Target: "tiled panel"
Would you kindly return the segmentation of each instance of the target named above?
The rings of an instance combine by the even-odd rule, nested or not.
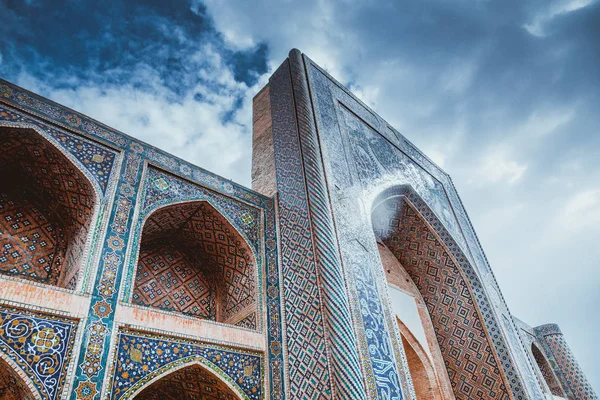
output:
[[[23,254],[15,273],[20,272],[25,278],[66,287],[73,287],[85,253],[89,226],[93,214],[95,199],[93,187],[82,172],[77,169],[64,155],[38,134],[31,130],[0,128],[0,167],[6,176],[4,183],[6,190],[15,189],[13,193],[27,193],[37,199],[29,202],[40,203],[39,208],[50,209],[51,213],[45,212],[46,219],[62,220],[63,229],[53,229],[54,233],[48,231],[49,225],[37,219],[38,223],[47,233],[43,235],[38,229],[38,236],[58,235],[53,241],[54,247],[61,242],[60,237],[64,235],[68,243],[67,250],[64,257],[57,257],[54,261],[55,272],[50,265],[50,253],[46,253],[43,260],[39,257],[36,262],[42,265],[42,269],[49,268],[45,275],[39,270],[32,275],[27,272],[35,266],[27,264],[28,257]],[[4,208],[3,224],[5,229],[0,240],[3,248],[14,246],[19,241],[33,248],[34,244],[27,242],[31,238],[18,236],[23,233],[27,223],[35,224],[35,220],[29,221],[25,218],[20,222],[10,221],[14,217],[21,219],[18,215],[21,210],[12,208],[9,201],[9,209]],[[37,253],[42,244],[35,243],[36,249],[30,250]],[[0,261],[4,265],[15,260]],[[21,195],[21,203],[28,200]],[[54,212],[58,218],[49,218]],[[13,217],[10,212],[16,213]]]
[[[142,231],[142,240],[133,298],[135,303],[175,311],[222,322],[235,318],[238,313],[256,306],[256,293],[255,265],[250,248],[226,219],[205,201],[168,206],[158,210],[148,218]]]
[[[13,189],[9,192],[0,192],[0,271],[5,274],[16,276],[46,284],[57,285],[66,253],[66,240],[64,232],[54,213],[46,206],[42,202],[38,201],[27,191]]]
[[[314,258],[314,249],[309,217],[309,209],[296,121],[289,66],[287,60],[270,79],[270,97],[273,126],[279,212],[279,224],[283,278],[283,286],[287,335],[287,351],[289,370],[289,391],[295,397],[309,399],[332,399],[332,387],[326,343],[326,338],[317,268]]]
[[[240,392],[244,394],[248,400],[258,400],[263,398],[263,359],[261,354],[216,345],[164,336],[154,335],[133,331],[120,331],[118,335],[113,378],[110,391],[109,399],[115,400],[129,398],[135,392],[147,385],[152,381],[170,371],[175,371],[182,367],[197,363],[210,367],[212,373],[217,375],[220,380],[227,381],[230,387],[234,387]],[[194,398],[192,397],[176,397],[179,398]]]
[[[216,292],[214,285],[210,283],[202,271],[203,267],[188,255],[183,253],[177,248],[177,244],[164,244],[155,242],[142,248],[139,258],[135,290],[133,296],[133,302],[139,305],[159,308],[164,310],[180,312],[186,314],[205,319],[216,320],[215,296]]]
[[[209,372],[198,365],[193,365],[176,371],[164,377],[150,385],[135,397],[138,400],[178,400],[182,399],[213,400],[239,400],[235,394],[226,384]]]
[[[58,399],[66,383],[66,372],[75,340],[76,321],[60,317],[37,314],[17,309],[0,309],[0,351],[23,370],[38,390],[43,399],[53,400]]]
[[[486,335],[484,325],[477,311],[474,298],[465,279],[445,248],[419,214],[407,203],[396,197],[385,202],[379,207],[386,207],[386,212],[377,212],[374,224],[378,235],[399,260],[417,286],[427,306],[455,395],[457,399],[483,398],[488,399],[511,399],[503,381],[499,366]]]

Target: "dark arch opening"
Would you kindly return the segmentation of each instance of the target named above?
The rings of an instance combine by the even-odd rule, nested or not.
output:
[[[182,313],[204,319],[256,329],[256,294],[255,261],[250,247],[229,221],[207,202],[201,201],[173,205],[161,208],[151,214],[143,225],[132,303]]]
[[[0,357],[0,399],[5,400],[35,400],[36,398],[23,379]]]
[[[425,304],[454,394],[457,399],[483,398],[490,399],[510,399],[509,394],[491,343],[485,331],[485,323],[477,309],[477,304],[469,282],[449,250],[423,216],[432,214],[422,200],[406,187],[396,187],[383,193],[376,201],[372,211],[372,223],[376,238],[392,253],[408,274],[416,286]]]
[[[150,384],[150,385],[134,397],[137,400],[177,400],[186,399],[221,400],[238,400],[239,398],[230,387],[214,374],[197,364],[194,364],[171,373]]]
[[[32,129],[12,128],[0,128],[0,167],[3,177],[3,184],[0,190],[0,273],[65,288],[74,289],[84,262],[87,242],[96,202],[94,188],[87,178],[71,161],[46,139]]]
[[[549,363],[547,359],[536,345],[532,342],[531,350],[537,365],[542,376],[552,394],[558,396],[565,397],[563,390],[555,376]]]

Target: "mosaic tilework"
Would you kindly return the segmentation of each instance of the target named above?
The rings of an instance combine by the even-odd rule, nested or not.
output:
[[[330,195],[336,221],[337,232],[355,324],[355,331],[368,393],[373,398],[403,398],[414,399],[414,391],[410,382],[410,373],[405,361],[405,356],[399,336],[395,332],[396,321],[383,299],[386,290],[385,279],[380,271],[379,258],[369,221],[360,202],[364,195],[359,191],[361,184],[355,172],[348,146],[345,126],[336,111],[338,100],[329,80],[321,74],[315,76],[309,64],[310,85],[324,162],[327,173]]]
[[[134,398],[141,400],[177,400],[181,399],[224,400],[237,400],[238,398],[232,390],[224,383],[209,372],[198,365],[192,365],[172,373],[150,385]]]
[[[249,329],[256,329],[257,324],[256,319],[256,312],[252,312],[252,313],[245,317],[235,324],[237,326]]]
[[[100,262],[93,293],[81,348],[78,359],[74,389],[71,395],[71,399],[84,399],[89,400],[98,398],[106,371],[113,318],[116,309],[117,299],[128,241],[132,211],[135,204],[135,190],[141,178],[142,160],[137,153],[128,153],[122,166],[117,187],[117,193],[108,222],[108,227],[100,256]]]
[[[72,398],[98,398],[109,346],[107,341],[110,330],[108,323],[113,317],[123,269],[124,251],[127,247],[131,221],[141,170],[141,164],[144,157],[159,166],[213,189],[249,203],[253,206],[217,196],[210,198],[245,237],[248,243],[255,248],[257,253],[264,251],[267,276],[265,291],[267,298],[267,310],[271,397],[275,399],[282,399],[285,392],[282,319],[279,285],[280,279],[274,205],[272,200],[239,185],[170,155],[163,151],[150,147],[81,114],[50,101],[0,79],[0,102],[11,107],[0,106],[0,119],[14,125],[33,124],[51,135],[66,132],[57,130],[52,126],[60,126],[85,137],[105,143],[124,152],[125,156],[119,175],[119,180],[107,179],[106,190],[113,185],[118,185],[114,206],[109,212],[108,230],[102,250],[99,269],[88,320],[85,328],[84,345],[79,355],[77,374]],[[184,189],[179,193],[170,190],[168,202],[195,198],[199,191],[189,190],[189,182],[181,180],[173,186]],[[104,192],[102,185],[85,167],[83,171]],[[132,282],[125,280],[126,294],[131,295]],[[112,156],[103,158],[106,164],[115,160]],[[264,229],[264,245],[260,239],[260,229]],[[108,169],[97,169],[108,177]],[[261,224],[262,211],[266,217]],[[259,294],[263,291],[259,280]],[[50,121],[55,125],[51,126],[44,121]],[[138,254],[135,248],[128,251]],[[252,231],[257,232],[253,240]],[[222,211],[229,209],[230,213]]]
[[[597,400],[598,396],[592,387],[571,351],[562,333],[556,324],[550,324],[536,328],[536,333],[542,337],[545,342],[545,346],[552,354],[562,375],[564,382],[570,389],[575,400]]]
[[[145,191],[142,209],[144,214],[160,206],[188,200],[208,200],[217,207],[246,238],[248,242],[257,251],[259,247],[260,225],[260,215],[257,209],[229,197],[223,196],[175,176],[149,167],[146,178]]]
[[[45,213],[47,218],[56,213],[55,221],[64,220],[64,229],[55,229],[49,233],[47,228],[56,228],[44,223],[45,233],[38,228],[35,235],[41,237],[56,234],[53,247],[64,248],[64,240],[59,240],[63,234],[68,243],[67,250],[64,255],[59,252],[57,257],[51,260],[50,252],[44,252],[43,260],[38,258],[35,265],[21,252],[16,252],[20,256],[6,258],[2,264],[6,266],[16,262],[17,273],[23,277],[61,286],[66,286],[78,272],[81,266],[82,258],[85,254],[89,227],[94,210],[95,200],[94,190],[86,177],[58,150],[34,131],[10,128],[1,128],[0,135],[0,167],[10,178],[5,183],[6,187],[24,191],[35,197],[40,205],[52,209],[53,213]],[[10,230],[4,231],[2,242],[3,247],[20,244],[40,251],[43,246],[32,243],[27,236],[18,236],[26,230],[34,230],[33,221],[24,220],[19,222],[10,219],[16,216],[4,215],[4,222]],[[32,275],[28,273],[30,269],[37,269]]]
[[[504,383],[500,369],[485,332],[484,324],[478,314],[472,292],[451,256],[417,212],[405,202],[396,197],[388,201],[378,207],[373,223],[378,236],[395,255],[414,281],[426,303],[447,370],[457,399],[485,398],[490,399],[510,399]]]
[[[289,392],[299,398],[314,399],[327,399],[332,397],[331,380],[327,356],[325,332],[322,310],[322,300],[320,294],[311,235],[308,205],[296,124],[289,65],[286,61],[270,79],[271,111],[273,126],[279,212],[279,224],[285,312],[287,335],[287,352],[289,371]]]
[[[330,203],[320,149],[314,119],[304,64],[301,53],[297,50],[291,50],[289,59],[291,70],[292,83],[297,110],[298,132],[300,139],[310,214],[316,258],[323,302],[334,388],[337,396],[346,399],[366,399],[363,384],[363,380],[343,274]]]
[[[252,251],[227,220],[206,202],[195,202],[168,206],[160,209],[149,216],[142,231],[142,241],[134,294],[134,302],[145,305],[160,306],[216,320],[215,300],[219,303],[219,321],[223,322],[235,317],[238,313],[256,305],[255,263],[252,259]]]
[[[26,191],[12,189],[10,193],[0,192],[0,271],[4,274],[16,276],[47,284],[56,285],[59,279],[66,252],[66,238],[60,223],[51,210]]]
[[[449,176],[345,88],[305,56],[310,80],[316,118],[319,129],[325,162],[331,182],[331,191],[339,199],[336,213],[345,219],[338,224],[351,226],[351,230],[346,230],[341,236],[355,234],[359,237],[368,238],[368,233],[358,234],[359,229],[351,219],[360,216],[361,208],[352,208],[351,199],[356,198],[362,199],[367,210],[379,192],[395,185],[410,184],[429,206],[460,248],[463,254],[479,276],[482,294],[489,303],[492,322],[501,335],[498,339],[494,338],[494,345],[503,359],[506,351],[506,361],[501,363],[507,377],[516,374],[517,378],[509,380],[510,388],[515,398],[538,398],[542,395],[540,386],[524,348],[517,335],[514,323],[510,322],[507,326],[498,323],[502,314],[511,315],[483,252],[469,219]],[[362,191],[357,188],[355,178],[358,173],[369,176],[362,179]],[[346,138],[346,133],[352,134],[354,130],[358,134],[354,143]],[[360,143],[359,155],[353,154],[356,143]],[[520,364],[520,360],[525,360],[525,364]],[[349,250],[342,248],[342,253]]]
[[[0,399],[5,400],[35,400],[35,398],[31,391],[18,375],[5,361],[0,358]]]
[[[0,351],[20,367],[33,382],[44,399],[57,399],[64,388],[66,372],[74,342],[77,324],[74,320],[46,315],[39,315],[26,311],[15,309],[0,309]]]
[[[144,306],[158,308],[169,311],[179,312],[205,319],[216,320],[216,312],[215,301],[216,289],[214,283],[208,279],[202,272],[202,266],[191,260],[189,255],[181,252],[177,247],[176,243],[164,245],[155,242],[155,246],[143,247],[139,255],[138,270],[136,274],[136,284],[133,296],[133,303]]]
[[[98,187],[101,193],[105,194],[116,156],[115,152],[99,144],[90,142],[74,135],[50,127],[13,110],[0,106],[0,120],[4,123],[17,123],[17,125],[30,126],[34,126],[44,132],[55,141],[55,145],[81,163],[81,165],[87,174]]]
[[[257,400],[262,398],[262,389],[263,375],[262,356],[246,351],[229,349],[219,346],[129,331],[120,331],[118,337],[118,349],[115,355],[116,360],[111,388],[110,399],[126,399],[153,379],[169,371],[192,362],[197,361],[209,368],[221,378],[244,394],[246,399]]]

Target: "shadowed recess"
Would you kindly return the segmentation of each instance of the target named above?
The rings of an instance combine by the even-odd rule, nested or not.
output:
[[[0,273],[7,274],[42,283],[73,289],[76,285],[86,252],[86,244],[96,201],[92,185],[81,171],[64,155],[49,142],[32,129],[0,128],[0,168],[3,172],[3,185],[0,191]]]

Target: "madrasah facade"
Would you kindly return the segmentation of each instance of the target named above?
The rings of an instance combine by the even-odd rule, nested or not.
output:
[[[0,81],[0,168],[3,184],[0,190],[0,400],[112,399],[246,399],[437,399],[560,399],[585,400],[598,399],[557,325],[530,326],[511,314],[450,177],[415,146],[305,55],[293,49],[253,101],[252,189],[246,188],[126,135],[84,115],[4,81]]]

